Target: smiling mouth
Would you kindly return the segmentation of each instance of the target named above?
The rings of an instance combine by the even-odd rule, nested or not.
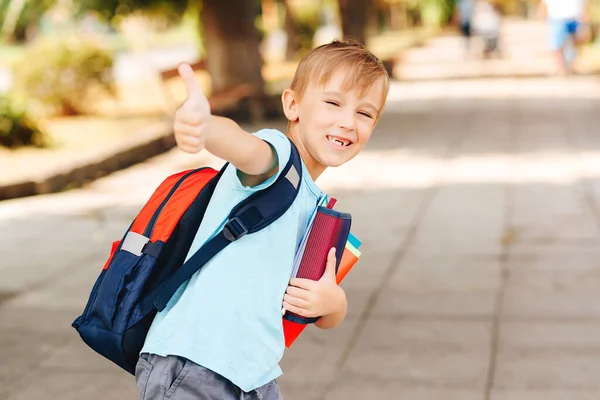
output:
[[[338,137],[328,135],[327,138],[329,141],[340,146],[347,147],[351,145],[352,143],[350,140]]]

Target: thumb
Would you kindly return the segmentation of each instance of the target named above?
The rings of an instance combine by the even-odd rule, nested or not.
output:
[[[201,107],[208,103],[206,97],[203,92],[197,81],[193,71],[190,65],[186,63],[183,63],[178,66],[178,70],[179,74],[183,81],[186,88],[187,94],[187,99],[185,103],[186,104],[195,108]]]
[[[329,251],[327,255],[327,260],[325,270],[322,279],[327,278],[325,279],[330,279],[335,281],[336,271],[336,248],[332,247]]]

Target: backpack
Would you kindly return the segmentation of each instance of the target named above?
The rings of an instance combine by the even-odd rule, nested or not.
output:
[[[168,177],[158,187],[132,223],[121,240],[113,243],[110,255],[94,285],[83,313],[72,324],[87,345],[125,370],[133,374],[148,331],[157,312],[162,311],[178,288],[222,249],[244,236],[261,230],[276,220],[287,211],[296,198],[302,179],[301,157],[291,140],[291,157],[274,183],[267,188],[252,194],[233,208],[223,229],[184,262],[215,188],[227,165],[218,172],[211,168],[202,168],[178,173]]]

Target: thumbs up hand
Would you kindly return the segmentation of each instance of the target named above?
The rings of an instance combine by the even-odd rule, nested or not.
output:
[[[308,279],[295,278],[291,279],[283,300],[283,310],[292,312],[304,317],[310,318],[329,315],[343,311],[345,315],[346,299],[345,292],[336,284],[336,273],[335,269],[336,263],[335,248],[331,248],[328,254],[326,267],[323,275],[319,281],[315,281]]]
[[[185,152],[190,153],[197,153],[203,149],[207,138],[210,133],[211,111],[209,102],[196,80],[194,73],[190,65],[184,63],[178,66],[178,71],[185,85],[187,93],[187,99],[175,114],[174,127],[174,132],[176,141],[179,148]]]

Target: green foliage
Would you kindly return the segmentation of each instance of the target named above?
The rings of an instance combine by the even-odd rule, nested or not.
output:
[[[25,40],[28,28],[33,27],[38,25],[43,15],[56,4],[56,0],[30,0],[25,2],[23,7],[19,14],[14,31],[11,36],[13,40],[21,42]],[[4,26],[5,20],[9,6],[12,0],[0,0],[0,26]]]
[[[31,145],[40,147],[43,146],[43,135],[35,123],[26,113],[23,109],[16,106],[11,98],[7,97],[0,97],[0,146],[11,148]]]
[[[99,91],[106,94],[115,94],[115,89],[112,71],[113,63],[112,54],[90,41],[74,37],[70,37],[65,39],[53,38],[38,41],[31,48],[27,49],[21,61],[15,64],[14,73],[16,84],[16,88],[27,100],[36,113],[45,114],[74,115],[84,114],[89,110],[93,94]]]
[[[128,15],[138,12],[143,12],[148,16],[160,21],[162,25],[172,25],[180,22],[185,13],[189,4],[189,0],[171,0],[167,1],[163,0],[80,0],[79,5],[78,13],[83,14],[90,11],[94,11],[107,21],[113,21],[118,23],[120,19]]]
[[[590,1],[589,2],[589,15],[591,22],[598,24],[600,23],[600,0],[592,0]]]
[[[420,0],[418,3],[420,13],[423,25],[427,27],[442,27],[451,17],[453,12],[454,2],[447,0]]]
[[[309,52],[313,47],[313,38],[321,23],[321,19],[319,13],[321,4],[317,1],[311,0],[289,1],[288,10],[293,16],[297,37],[300,55]]]

